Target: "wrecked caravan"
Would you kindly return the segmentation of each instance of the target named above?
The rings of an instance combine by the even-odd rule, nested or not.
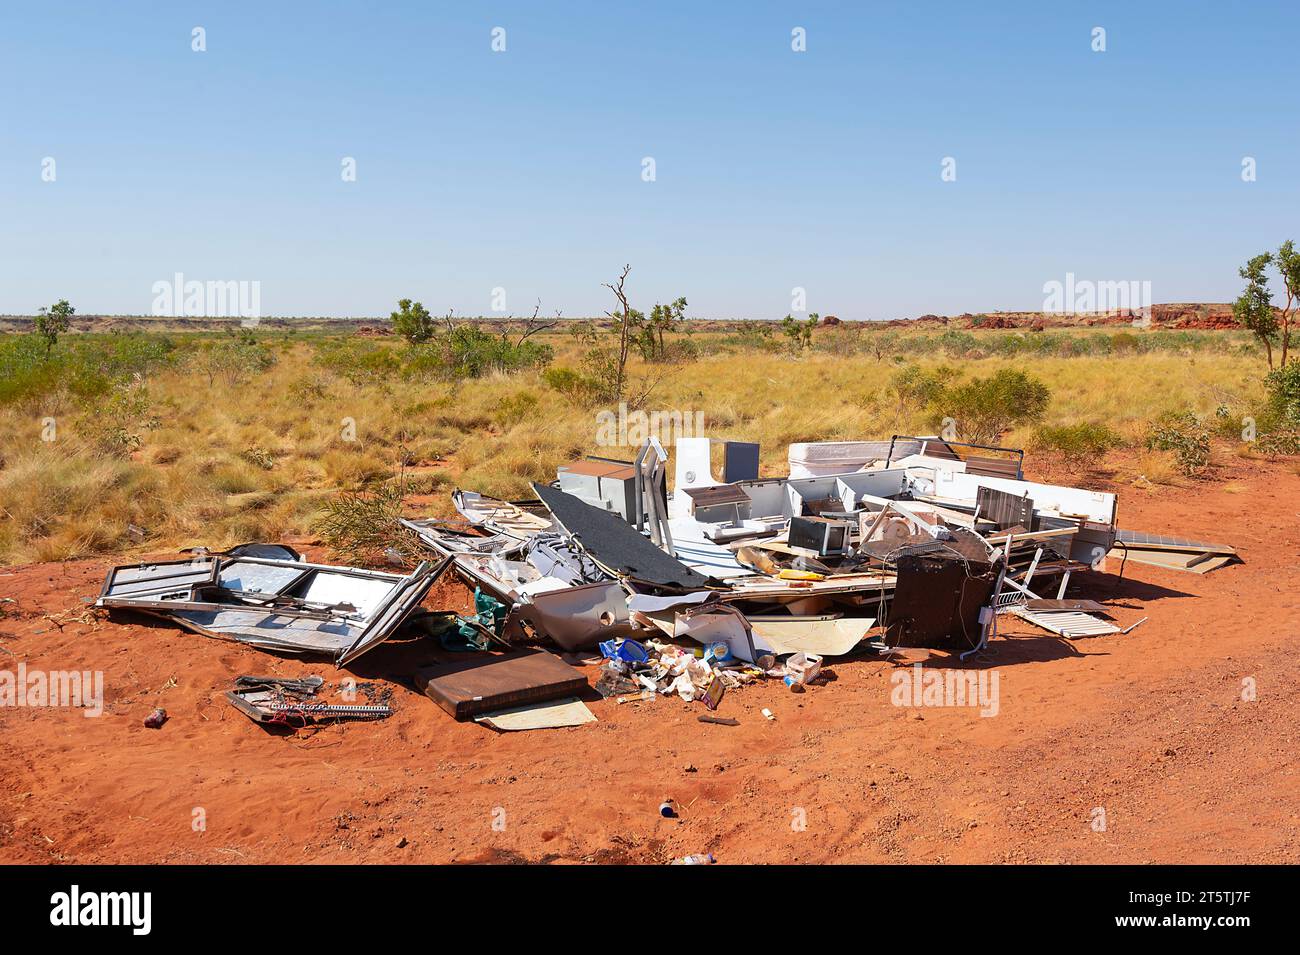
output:
[[[102,608],[134,610],[161,617],[200,634],[281,652],[326,654],[343,666],[394,635],[420,603],[451,561],[421,562],[409,576],[311,563],[302,560],[256,556],[243,552],[224,555],[199,554],[188,560],[116,566],[108,574],[95,605]]]

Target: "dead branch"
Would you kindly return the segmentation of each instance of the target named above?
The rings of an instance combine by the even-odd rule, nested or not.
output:
[[[538,317],[541,306],[541,302],[539,297],[532,316],[525,323],[524,331],[516,343],[516,347],[520,346],[533,334],[553,328],[559,324],[561,313],[557,309],[555,321],[539,322]]]

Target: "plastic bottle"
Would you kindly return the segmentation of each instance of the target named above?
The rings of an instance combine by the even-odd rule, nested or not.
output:
[[[711,853],[703,853],[689,855],[674,861],[674,865],[705,865],[714,864],[716,860]]]

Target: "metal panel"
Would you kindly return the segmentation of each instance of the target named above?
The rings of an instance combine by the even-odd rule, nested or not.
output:
[[[225,562],[221,568],[218,579],[220,586],[226,589],[251,593],[274,594],[280,593],[302,575],[303,571],[300,566],[284,565],[273,565],[241,560]]]
[[[995,523],[1000,529],[1018,526],[1030,531],[1034,530],[1034,504],[1027,494],[1018,495],[1014,493],[993,488],[981,486],[976,490],[976,512],[979,518]]]
[[[724,482],[731,483],[736,481],[757,479],[759,475],[760,445],[756,443],[729,441],[724,443],[724,463],[723,478]]]
[[[403,580],[392,592],[355,641],[347,650],[339,655],[338,665],[342,667],[392,636],[425,597],[433,584],[452,563],[453,557],[445,557],[435,565],[423,560],[411,575]]]
[[[1119,632],[1119,628],[1109,622],[1085,613],[1069,612],[1033,611],[1023,607],[1012,607],[1009,612],[1026,621],[1050,632],[1067,637],[1104,635]]]
[[[189,560],[117,567],[110,570],[101,593],[101,600],[106,597],[120,599],[160,595],[175,592],[190,592],[194,587],[215,584],[217,561],[208,557]]]
[[[1118,529],[1115,534],[1115,540],[1134,547],[1143,548],[1200,551],[1219,554],[1236,554],[1235,548],[1228,545],[1202,542],[1178,537],[1154,534],[1146,532]]]

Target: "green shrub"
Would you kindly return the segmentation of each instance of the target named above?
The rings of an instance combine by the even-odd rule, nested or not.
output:
[[[1139,350],[1140,344],[1140,340],[1138,336],[1129,332],[1120,332],[1110,336],[1110,344],[1113,351],[1120,353],[1130,353]]]
[[[1287,364],[1268,373],[1264,379],[1266,397],[1264,405],[1257,415],[1255,424],[1258,434],[1258,447],[1267,454],[1300,454],[1300,360],[1289,360]]]
[[[297,379],[289,387],[289,392],[299,402],[308,403],[325,397],[328,392],[326,382],[319,377],[314,376],[307,378]]]
[[[122,383],[115,386],[110,398],[96,404],[92,427],[94,443],[100,451],[110,456],[125,457],[141,448],[144,432],[158,428],[162,420],[153,411],[148,391],[143,385]]]
[[[215,340],[202,342],[189,356],[190,365],[197,371],[206,376],[211,386],[219,376],[232,385],[248,380],[251,375],[263,372],[275,366],[278,360],[272,348],[257,338],[251,329],[241,329],[229,333]]]
[[[949,382],[958,375],[955,369],[943,365],[927,370],[915,364],[909,364],[900,368],[892,375],[888,389],[898,400],[899,411],[931,405],[941,397]]]
[[[774,337],[773,323],[764,321],[754,321],[743,324],[740,330],[722,336],[717,342],[718,348],[729,351],[742,351],[751,349],[771,354],[779,351],[783,345]]]
[[[1263,435],[1258,440],[1258,447],[1267,454],[1296,455],[1300,454],[1300,429],[1277,429]]]
[[[952,357],[975,357],[975,353],[983,354],[983,350],[980,346],[980,340],[974,335],[968,332],[953,330],[949,329],[935,337],[934,344],[937,348]]]
[[[104,395],[120,382],[147,376],[157,369],[175,362],[175,346],[169,338],[157,335],[115,333],[110,335],[65,337],[57,350],[47,354],[45,340],[35,335],[0,336],[0,404],[47,395],[60,390],[84,398]]]
[[[436,377],[446,379],[478,378],[493,372],[510,373],[547,365],[554,355],[549,346],[530,340],[512,342],[504,335],[491,334],[471,324],[462,324],[448,331],[436,334],[428,342],[408,349],[403,369],[409,377]]]
[[[1122,440],[1116,432],[1104,425],[1089,423],[1078,423],[1071,425],[1038,427],[1034,435],[1034,445],[1042,449],[1059,453],[1071,462],[1079,463],[1102,456],[1108,451],[1122,445]]]
[[[314,524],[313,529],[336,557],[351,566],[372,566],[390,562],[395,555],[409,564],[423,551],[418,538],[398,521],[404,510],[405,487],[399,482],[389,482],[367,491],[342,493],[326,502],[321,516]]]
[[[0,338],[0,403],[8,403],[32,396],[45,394],[55,390],[59,381],[63,362],[56,360],[46,360],[44,341],[35,335],[17,335]]]
[[[946,389],[931,405],[935,418],[950,417],[956,421],[958,433],[963,440],[979,444],[993,444],[1011,427],[1040,420],[1044,414],[1050,400],[1050,391],[1041,381],[1019,370],[1003,369],[986,378],[976,378],[964,384]]]
[[[456,377],[479,377],[491,371],[511,372],[548,364],[552,357],[552,351],[548,346],[529,340],[513,344],[503,335],[494,335],[472,325],[462,325],[449,332],[440,342],[449,371]]]
[[[551,367],[543,371],[542,378],[546,385],[567,398],[579,403],[588,403],[593,400],[593,396],[599,389],[588,377],[574,369],[566,367]]]
[[[381,381],[396,375],[403,368],[403,363],[392,348],[361,338],[329,339],[318,345],[313,361],[318,366],[337,375],[358,386]]]
[[[394,332],[403,337],[411,344],[421,344],[430,340],[434,336],[436,329],[433,318],[421,303],[402,298],[399,302],[399,310],[391,313],[390,318]]]
[[[1277,422],[1277,426],[1285,428],[1300,428],[1300,360],[1289,360],[1286,365],[1268,373],[1265,379],[1265,386],[1267,397],[1267,409],[1271,418]]]
[[[539,400],[537,395],[529,391],[522,391],[502,399],[498,404],[496,417],[504,426],[508,427],[521,422],[534,415],[539,405]]]
[[[1197,476],[1208,467],[1210,459],[1210,433],[1191,412],[1174,412],[1163,415],[1150,425],[1146,439],[1147,449],[1173,452],[1180,472],[1188,476]]]

